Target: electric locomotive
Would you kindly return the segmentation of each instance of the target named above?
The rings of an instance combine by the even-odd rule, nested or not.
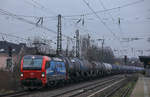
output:
[[[49,57],[45,56],[35,55],[37,56],[33,55],[26,55],[28,56],[24,56],[21,61],[21,72],[20,76],[21,84],[24,86],[30,87],[30,86],[34,87],[41,86],[39,87],[44,86],[45,86],[47,82],[46,74],[45,70],[46,72],[46,68],[50,67],[50,61],[51,59]]]
[[[30,87],[39,87],[52,86],[59,82],[61,82],[67,79],[66,69],[64,61],[60,58],[56,57],[49,58],[48,56],[32,55],[26,55],[28,56],[24,56],[21,62],[21,73],[20,77],[21,83],[23,86]]]

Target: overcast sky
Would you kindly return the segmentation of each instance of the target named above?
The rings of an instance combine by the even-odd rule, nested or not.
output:
[[[140,50],[144,50],[143,55],[150,55],[150,42],[147,41],[150,36],[150,0],[86,0],[90,7],[96,12],[101,10],[115,8],[115,9],[103,12],[97,13],[98,17],[94,14],[90,15],[83,15],[87,13],[92,13],[88,6],[81,0],[0,0],[0,32],[3,33],[14,35],[24,38],[28,38],[39,37],[50,39],[56,42],[56,35],[52,32],[43,29],[22,21],[16,19],[11,16],[5,15],[1,12],[4,10],[13,14],[20,15],[17,17],[20,17],[33,22],[34,23],[38,22],[39,17],[44,17],[43,26],[44,26],[57,32],[57,15],[60,14],[63,16],[62,21],[62,33],[71,37],[73,37],[76,29],[79,29],[82,36],[88,33],[91,35],[91,39],[95,39],[104,38],[105,40],[105,46],[110,46],[114,50],[116,55],[119,56],[127,55],[131,57],[143,54]],[[21,42],[21,39],[11,38],[8,36],[0,34],[0,40],[4,39],[10,41],[17,42],[15,41]],[[140,38],[137,40],[126,42],[128,40],[123,40],[123,38]],[[66,49],[66,38],[63,37],[63,48]],[[76,24],[76,22],[81,18],[82,20],[80,23]],[[53,44],[52,45],[54,49],[57,46]],[[101,23],[99,18],[103,19]],[[118,21],[120,17],[120,26]],[[81,24],[84,19],[84,25]],[[103,23],[107,24],[105,27]],[[79,16],[73,16],[77,14]],[[117,7],[122,7],[118,9]],[[101,46],[99,41],[99,46]],[[65,17],[70,16],[72,17]],[[71,45],[70,48],[71,50]]]

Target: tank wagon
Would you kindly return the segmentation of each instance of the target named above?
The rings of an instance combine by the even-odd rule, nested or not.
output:
[[[96,62],[90,62],[87,60],[82,60],[77,58],[59,57],[52,57],[36,55],[28,55],[24,56],[21,62],[21,71],[20,78],[21,84],[25,87],[29,87],[27,88],[34,87],[43,87],[47,86],[50,87],[55,85],[59,83],[59,84],[72,81],[76,81],[92,79],[98,77],[103,77],[105,76],[118,74],[129,73],[141,72],[145,69],[139,67],[129,66],[125,66],[112,64]]]

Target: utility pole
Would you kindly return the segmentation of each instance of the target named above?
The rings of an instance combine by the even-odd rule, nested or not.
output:
[[[66,56],[70,55],[68,53],[69,42],[69,38],[67,38],[67,42],[66,51]]]
[[[88,50],[90,46],[90,38],[91,38],[89,34],[88,35],[88,42],[87,46]]]
[[[59,13],[58,17],[58,21],[57,30],[57,52],[56,50],[58,56],[62,51],[62,39],[61,26],[61,15]]]
[[[8,55],[9,57],[7,59],[7,66],[8,70],[12,72],[13,70],[13,66],[12,53],[13,49],[12,51],[12,46],[9,46],[8,49]]]
[[[76,33],[76,57],[79,57],[80,56],[79,51],[80,50],[79,43],[80,42],[79,39],[79,30],[77,28]]]
[[[124,58],[124,64],[127,65],[127,55],[125,55]]]
[[[102,63],[104,59],[103,51],[104,53],[103,49],[104,51],[103,47],[104,49],[104,39],[102,39]]]
[[[104,55],[104,38],[102,39],[97,39],[98,41],[102,41],[102,63],[104,58],[104,57],[103,53]]]

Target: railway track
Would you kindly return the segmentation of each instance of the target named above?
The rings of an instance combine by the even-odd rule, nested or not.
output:
[[[64,87],[61,87],[49,89],[42,89],[33,91],[29,91],[25,90],[26,91],[20,91],[16,92],[3,95],[0,95],[0,97],[21,97],[19,96],[24,97],[75,97],[79,95],[83,94],[95,89],[95,88],[102,87],[104,88],[105,87],[109,84],[110,84],[116,81],[117,80],[124,78],[124,76],[122,75],[118,75],[116,76],[108,77],[101,79],[93,80],[89,82],[90,81],[84,82],[83,82],[71,85],[68,85]],[[80,97],[84,97],[86,96],[82,96]]]
[[[126,97],[128,94],[131,88],[127,88],[122,94],[121,97]]]
[[[123,90],[120,97],[127,97],[130,93],[131,89],[132,91],[132,86],[128,86],[125,90],[124,88],[124,92]],[[136,82],[138,78],[134,78],[136,79],[132,79],[131,82],[134,87],[133,81],[134,82],[135,80]]]
[[[87,94],[87,92],[89,92],[90,90],[90,92],[96,88],[100,87],[104,87],[107,86],[107,85],[112,83],[119,79],[122,79],[122,76],[121,78],[117,77],[113,78],[111,78],[101,81],[103,80],[89,84],[86,85],[82,87],[76,88],[74,89],[73,87],[71,90],[65,91],[61,93],[55,95],[51,95],[48,97],[75,97],[80,95]],[[88,95],[84,96],[80,96],[82,97],[86,97]]]
[[[88,94],[86,93],[87,96],[85,97],[103,97],[105,96],[100,96],[102,92],[103,93],[105,90],[106,92],[108,88],[109,89],[115,85],[119,85],[118,84],[123,82],[126,78],[121,78],[123,79],[119,79],[117,82],[116,80],[110,84],[108,85],[106,85],[103,87],[96,88],[96,89]],[[83,95],[79,96],[77,97],[82,97]]]
[[[102,95],[104,97],[111,97],[119,90],[124,86],[127,84],[127,79],[123,81],[121,82],[123,83],[119,83],[115,85],[109,89],[105,91]],[[121,97],[122,97],[122,96],[121,95]]]
[[[21,90],[23,91],[19,91],[11,93],[4,94],[0,95],[0,97],[17,97],[29,94],[29,91],[25,90]]]
[[[128,84],[134,83],[133,82],[133,81],[137,80],[137,77],[132,78],[134,77],[128,77],[125,81],[113,87],[113,89],[110,89],[107,91],[105,93],[102,97],[126,97],[129,93],[132,87]]]

